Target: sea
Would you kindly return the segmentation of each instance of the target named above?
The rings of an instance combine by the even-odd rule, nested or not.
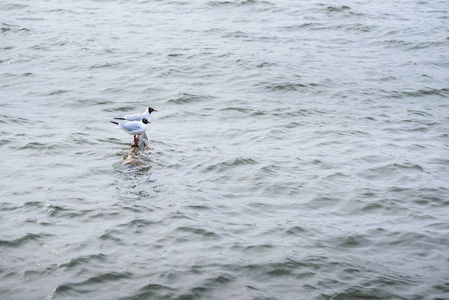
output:
[[[449,2],[445,0],[336,0],[38,0],[0,0],[0,300],[47,299],[176,299],[301,300],[393,299],[416,300],[449,299]],[[116,118],[143,112],[153,106],[147,148],[139,152],[134,165],[124,164],[134,138],[110,122]]]

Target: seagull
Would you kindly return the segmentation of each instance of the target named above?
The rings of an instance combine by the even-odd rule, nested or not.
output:
[[[143,118],[139,121],[123,122],[119,122],[111,121],[111,123],[115,124],[126,132],[132,135],[134,135],[134,144],[137,144],[138,142],[139,137],[136,138],[136,136],[139,136],[147,130],[150,123],[147,118]]]
[[[146,111],[142,114],[127,115],[121,118],[113,118],[118,120],[133,121],[139,121],[144,118],[145,118],[149,121],[150,121],[151,113],[154,111],[158,112],[157,111],[151,107],[147,107]]]

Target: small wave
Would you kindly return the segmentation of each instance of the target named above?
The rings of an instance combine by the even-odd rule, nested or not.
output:
[[[113,68],[114,68],[120,65],[120,63],[104,63],[102,64],[96,64],[89,67],[90,70],[98,69]]]
[[[0,141],[0,146],[4,146],[9,144],[12,143],[10,140],[2,139]]]
[[[76,132],[78,133],[73,133],[69,135],[68,139],[72,142],[78,145],[96,145],[97,143],[91,140],[87,134],[86,133]]]
[[[25,9],[29,7],[29,5],[21,4],[11,3],[7,3],[9,4],[2,5],[1,9],[4,11],[14,10],[18,9],[21,10]]]
[[[120,225],[117,226],[119,227],[144,227],[153,225],[158,223],[160,222],[157,222],[145,219],[135,219],[127,223]]]
[[[47,95],[51,96],[54,95],[58,95],[68,93],[73,91],[69,90],[65,90],[57,89],[59,90],[54,90]]]
[[[276,66],[276,64],[271,62],[262,62],[258,64],[255,66],[258,68],[272,67]]]
[[[342,236],[338,236],[333,239],[332,238],[327,240],[326,243],[329,243],[333,245],[333,247],[340,247],[343,249],[358,248],[369,247],[372,243],[368,238],[367,236],[359,234],[343,234]]]
[[[433,48],[443,47],[446,46],[447,42],[445,41],[427,41],[419,42],[409,41],[401,39],[393,39],[395,38],[391,39],[384,40],[380,42],[376,42],[376,44],[385,45],[386,47],[393,48],[400,48],[406,51],[418,50],[423,49],[427,49],[431,50]],[[397,34],[397,32],[390,32],[387,34]]]
[[[168,54],[167,57],[179,57],[184,56],[184,54],[178,53],[170,53],[172,54]]]
[[[49,222],[42,221],[41,219],[33,218],[25,218],[23,221],[27,223],[37,224],[43,226],[50,226],[54,225],[53,223]]]
[[[445,207],[449,206],[449,199],[446,199],[440,196],[438,196],[438,192],[442,194],[448,192],[443,188],[442,187],[440,192],[436,189],[431,189],[427,190],[422,193],[415,194],[413,198],[413,202],[421,206],[438,206]]]
[[[107,112],[114,112],[112,113],[121,112],[130,112],[134,113],[135,109],[136,109],[135,106],[128,105],[126,106],[122,106],[110,108],[105,108],[104,111]],[[116,117],[122,117],[120,116],[113,116]]]
[[[327,6],[324,4],[319,4],[322,6],[326,6],[323,9],[324,10],[328,12],[342,12],[347,11],[351,9],[349,6],[341,5],[342,6],[330,5]]]
[[[16,25],[12,25],[4,23],[1,23],[0,26],[0,34],[15,33],[22,32],[26,32],[30,31],[29,29]]]
[[[222,35],[224,36],[221,37],[226,38],[232,37],[241,38],[248,38],[251,36],[247,33],[239,30],[238,31],[230,32]]]
[[[393,210],[391,201],[382,199],[376,199],[372,201],[374,202],[369,202],[364,204],[362,208],[362,211],[366,213],[385,213]],[[372,194],[373,195],[361,194],[366,198],[376,198],[376,195]]]
[[[367,32],[374,31],[376,27],[374,26],[368,26],[363,24],[357,23],[356,24],[350,23],[351,24],[347,24],[337,25],[331,28],[335,29],[348,31],[363,32],[363,33]]]
[[[4,115],[0,115],[0,123],[4,123],[4,124],[8,123],[24,125],[31,124],[35,123],[32,120],[17,116]],[[8,134],[8,132],[1,132],[1,134]]]
[[[220,110],[221,111],[225,111],[223,112],[229,111],[233,111],[245,114],[251,114],[254,110],[250,108],[238,107],[227,107]]]
[[[435,246],[439,242],[432,237],[424,233],[413,231],[407,231],[401,230],[403,231],[388,232],[384,234],[388,237],[388,242],[386,242],[386,245],[390,246],[403,247],[407,249],[416,249],[411,253],[415,254],[419,254],[421,252],[425,253],[427,248]]]
[[[282,91],[288,91],[286,92],[293,91],[302,91],[307,88],[311,86],[314,86],[314,84],[307,85],[307,84],[295,82],[285,82],[281,83],[266,83],[264,84],[266,88],[267,89],[275,92]]]
[[[230,168],[257,164],[255,160],[251,158],[247,158],[237,157],[238,158],[231,159],[227,161],[214,164],[210,165],[206,168],[206,171],[212,171],[220,173],[224,172]]]
[[[236,7],[240,6],[253,5],[257,5],[261,4],[268,5],[266,4],[272,5],[272,3],[268,1],[260,0],[247,0],[233,1],[225,0],[223,1],[210,1],[209,0],[208,5],[213,6],[236,6]]]
[[[374,181],[385,182],[385,179],[393,185],[400,183],[412,184],[417,174],[426,173],[423,167],[417,164],[404,162],[406,163],[391,163],[385,164],[378,166],[372,167],[358,174],[358,176],[365,179],[370,181]]]
[[[100,240],[105,241],[111,241],[115,242],[119,244],[123,244],[122,240],[119,238],[112,235],[110,231],[107,231],[99,237]]]
[[[402,91],[398,90],[390,90],[392,91],[384,90],[380,90],[385,93],[390,97],[393,98],[405,98],[409,97],[418,98],[423,98],[425,97],[432,96],[449,97],[449,89],[447,88],[439,88],[441,89],[433,88],[423,88],[425,89],[421,89],[410,91],[406,90]]]
[[[47,214],[52,217],[71,217],[69,218],[77,217],[85,215],[86,212],[58,205],[50,204],[47,203],[45,206]]]
[[[54,298],[65,297],[80,297],[80,295],[87,293],[98,292],[98,285],[108,282],[108,283],[125,279],[131,278],[133,274],[129,272],[115,272],[114,271],[110,272],[102,273],[92,277],[84,281],[75,283],[67,283],[59,285],[54,291],[53,296]]]
[[[271,251],[273,251],[275,247],[274,245],[268,244],[262,244],[258,245],[251,245],[246,247],[241,250],[241,252],[247,255],[255,255],[259,256],[262,255],[267,252],[271,253]]]
[[[182,237],[177,239],[177,241],[184,241],[185,239],[185,234],[189,234],[198,235],[202,237],[203,239],[212,240],[220,239],[220,235],[216,234],[215,232],[204,229],[198,228],[188,227],[182,226],[184,227],[179,227],[175,230],[179,233],[184,236]]]
[[[172,103],[178,105],[188,104],[196,102],[202,102],[210,100],[215,98],[216,97],[202,95],[196,94],[184,93],[180,93],[175,99],[171,99],[167,102]]]
[[[285,30],[289,31],[293,31],[295,32],[299,30],[310,29],[316,28],[320,28],[324,25],[322,23],[316,22],[308,22],[304,23],[296,25],[289,25],[282,27]]]
[[[432,117],[432,115],[426,112],[418,110],[414,110],[410,109],[406,111],[412,114],[424,117]]]
[[[82,256],[67,260],[60,264],[60,267],[64,267],[70,269],[95,262],[101,264],[106,262],[107,260],[107,256],[103,254],[99,253],[101,254],[94,254],[83,256]]]
[[[60,147],[54,144],[50,145],[42,143],[36,142],[30,142],[20,148],[19,150],[37,150],[41,151],[48,150],[54,150]]]
[[[27,243],[36,241],[40,240],[43,236],[38,234],[28,233],[27,234],[19,238],[12,240],[0,240],[0,246],[3,247],[12,247],[17,248],[15,247],[20,247]]]
[[[175,299],[177,294],[177,290],[168,286],[160,284],[152,283],[149,284],[143,287],[135,294],[129,299]]]

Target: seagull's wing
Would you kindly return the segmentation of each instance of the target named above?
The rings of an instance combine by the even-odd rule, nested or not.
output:
[[[120,123],[120,125],[119,126],[125,130],[131,133],[135,131],[137,131],[141,129],[141,127],[140,123],[136,122],[132,122],[128,123]]]
[[[127,115],[123,118],[125,118],[125,120],[130,121],[140,121],[142,119],[142,115],[136,114],[134,115]]]

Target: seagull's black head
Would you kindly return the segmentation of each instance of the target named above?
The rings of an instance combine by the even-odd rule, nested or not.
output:
[[[153,111],[157,111],[156,112],[158,111],[152,108],[153,107],[148,107],[148,108],[150,115]]]
[[[142,123],[146,124],[150,123],[146,118],[142,118]]]

